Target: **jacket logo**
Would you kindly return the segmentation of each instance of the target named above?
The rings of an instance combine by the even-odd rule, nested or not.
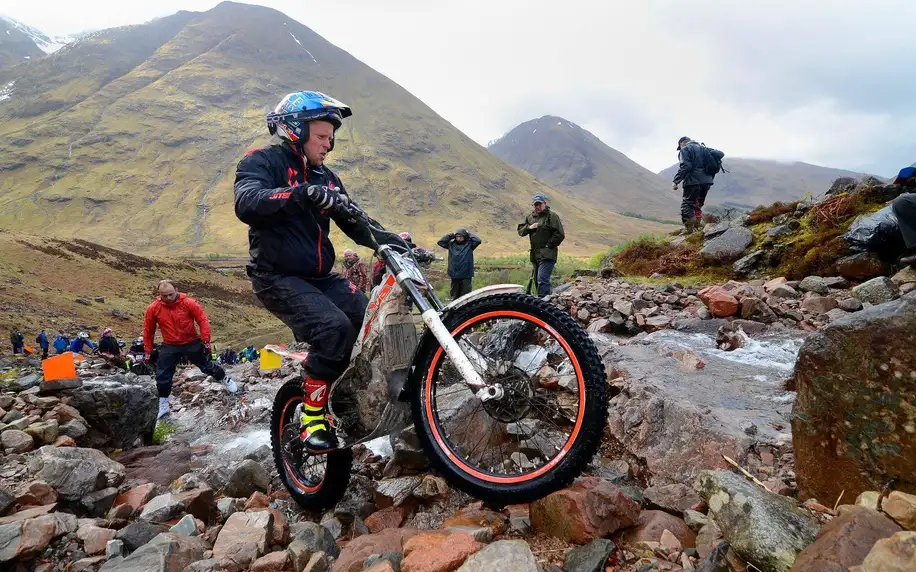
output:
[[[288,179],[288,186],[298,186],[298,171],[292,168],[288,168],[288,173],[287,171]]]
[[[289,199],[292,193],[289,191],[278,191],[270,195],[269,200],[274,200]]]

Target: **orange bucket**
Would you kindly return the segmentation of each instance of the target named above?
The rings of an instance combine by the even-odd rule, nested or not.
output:
[[[62,379],[70,379],[77,378],[74,356],[72,352],[66,352],[49,358],[42,361],[42,366],[44,378],[47,381]]]

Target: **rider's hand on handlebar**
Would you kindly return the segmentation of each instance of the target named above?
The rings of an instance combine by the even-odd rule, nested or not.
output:
[[[336,193],[330,190],[327,186],[319,185],[312,185],[307,187],[306,194],[316,207],[321,210],[326,210],[335,204]]]

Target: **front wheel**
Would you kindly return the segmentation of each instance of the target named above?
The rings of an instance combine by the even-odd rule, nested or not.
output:
[[[310,455],[304,451],[300,437],[301,426],[300,417],[304,394],[301,380],[291,380],[282,385],[274,399],[271,420],[271,445],[276,468],[283,483],[295,501],[303,508],[309,510],[321,510],[332,507],[343,497],[349,481],[353,455],[349,449],[339,450],[320,455]]]
[[[519,294],[501,294],[472,301],[444,317],[444,323],[486,383],[500,383],[504,396],[482,403],[469,389],[439,343],[429,337],[418,352],[414,376],[413,415],[419,437],[436,468],[457,487],[482,500],[503,505],[528,502],[565,487],[578,476],[598,450],[607,419],[606,376],[597,350],[585,331],[566,313],[541,299]]]

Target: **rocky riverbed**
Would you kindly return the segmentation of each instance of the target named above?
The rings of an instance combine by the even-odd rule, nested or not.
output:
[[[356,571],[389,572],[549,571],[754,570],[903,570],[916,565],[916,491],[912,424],[916,364],[904,341],[916,334],[916,293],[899,298],[901,285],[883,301],[836,281],[813,287],[779,281],[722,284],[723,297],[675,285],[644,286],[585,276],[554,298],[587,326],[607,367],[610,393],[609,425],[602,448],[585,474],[570,487],[525,506],[486,506],[454,489],[426,467],[425,456],[408,434],[355,449],[354,478],[343,502],[321,515],[303,511],[289,499],[275,472],[269,447],[268,421],[272,396],[285,379],[300,375],[294,363],[266,374],[253,363],[232,368],[246,391],[236,397],[192,367],[176,376],[170,431],[155,430],[155,388],[151,378],[116,374],[89,359],[77,380],[44,383],[34,358],[0,357],[0,439],[0,561],[4,570],[29,571]],[[815,296],[837,302],[855,298],[842,316],[804,310]],[[773,310],[774,322],[737,317],[752,297]],[[857,353],[856,339],[877,345],[884,332],[884,349]],[[717,307],[732,296],[739,309],[725,317]],[[853,393],[857,420],[841,416]],[[801,319],[789,316],[786,300],[797,300]],[[835,496],[831,481],[842,483],[843,494]],[[835,448],[818,448],[827,434]],[[780,298],[788,287],[799,297]]]

